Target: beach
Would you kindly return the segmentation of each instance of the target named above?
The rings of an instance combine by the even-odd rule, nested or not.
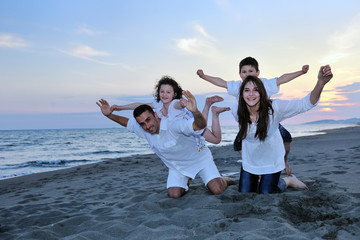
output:
[[[164,239],[360,239],[360,126],[348,128],[329,130],[324,134],[294,138],[289,157],[289,162],[294,174],[308,186],[309,190],[288,188],[284,193],[264,195],[238,192],[238,182],[241,163],[241,155],[233,150],[231,145],[211,148],[215,162],[221,174],[227,174],[235,180],[236,185],[231,185],[222,195],[212,195],[204,186],[199,177],[191,181],[189,193],[179,199],[168,199],[166,188],[167,168],[155,154],[149,154],[122,158],[55,171],[35,174],[0,180],[0,239]]]

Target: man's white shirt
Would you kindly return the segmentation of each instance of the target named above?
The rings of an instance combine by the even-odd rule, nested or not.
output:
[[[140,137],[146,138],[151,148],[164,163],[168,168],[175,169],[184,175],[191,178],[195,178],[196,174],[207,165],[209,161],[213,161],[212,155],[209,149],[205,146],[199,150],[196,141],[196,136],[201,135],[204,130],[194,131],[193,126],[194,118],[178,118],[172,121],[168,121],[165,117],[161,121],[159,134],[151,134],[142,129],[142,127],[136,122],[135,118],[130,118],[127,125],[127,129]]]

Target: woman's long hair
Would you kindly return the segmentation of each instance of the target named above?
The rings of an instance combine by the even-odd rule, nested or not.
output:
[[[258,113],[257,129],[255,135],[260,141],[264,141],[267,136],[268,127],[269,123],[269,113],[273,114],[274,111],[271,104],[271,100],[268,97],[264,85],[260,79],[255,76],[248,76],[243,82],[240,88],[240,94],[237,113],[239,122],[240,131],[240,135],[241,139],[246,138],[250,121],[250,113],[244,100],[243,95],[244,90],[245,86],[248,82],[252,82],[257,88],[260,95],[260,101]]]

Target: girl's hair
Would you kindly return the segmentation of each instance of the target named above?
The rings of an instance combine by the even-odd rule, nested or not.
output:
[[[243,82],[240,88],[240,94],[237,114],[239,119],[240,135],[241,139],[245,139],[247,135],[249,123],[251,123],[250,118],[250,113],[244,100],[243,95],[244,90],[245,86],[248,82],[252,82],[257,88],[260,95],[260,103],[258,112],[258,116],[257,129],[255,135],[260,141],[264,141],[267,136],[268,127],[269,121],[269,114],[273,114],[274,111],[272,107],[271,101],[268,97],[264,86],[261,80],[254,76],[248,76]]]
[[[155,91],[154,96],[157,102],[161,101],[160,100],[160,89],[162,85],[169,85],[173,87],[174,91],[174,99],[181,99],[182,95],[182,90],[180,86],[174,79],[169,76],[163,76],[157,83],[155,87]]]

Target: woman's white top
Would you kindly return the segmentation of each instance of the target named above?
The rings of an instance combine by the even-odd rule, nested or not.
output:
[[[269,115],[269,124],[267,136],[265,141],[260,141],[255,135],[257,127],[257,123],[249,124],[248,132],[246,137],[242,142],[242,165],[244,170],[250,173],[259,175],[264,174],[269,174],[281,171],[285,168],[284,158],[285,152],[283,141],[279,129],[279,123],[283,120],[307,111],[316,106],[310,103],[310,93],[307,96],[299,100],[283,100],[277,99],[271,102],[275,113]]]

